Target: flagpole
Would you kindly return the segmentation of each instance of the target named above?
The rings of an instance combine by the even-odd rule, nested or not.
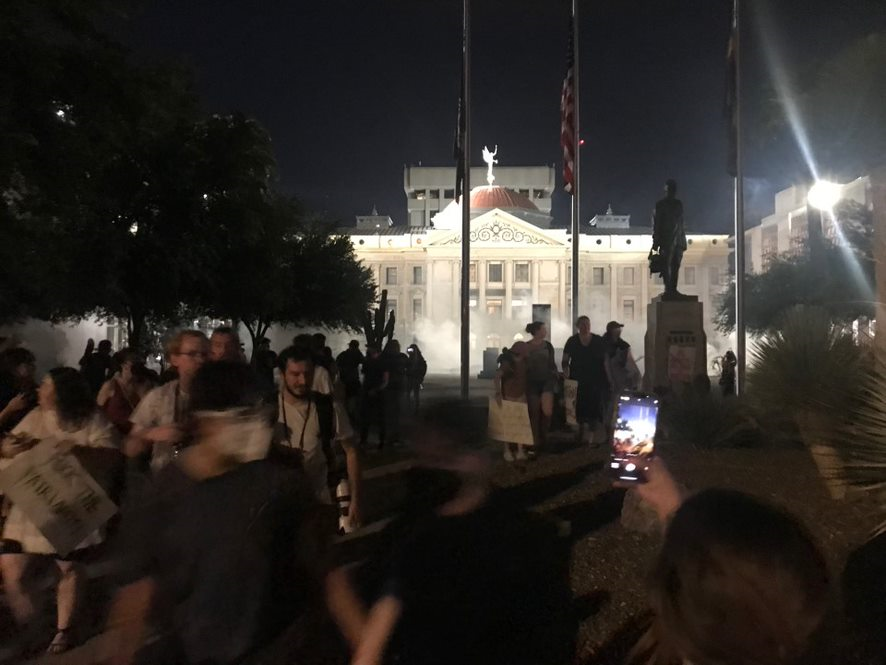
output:
[[[462,157],[464,164],[463,188],[461,197],[462,213],[461,273],[461,399],[469,400],[470,356],[470,194],[471,189],[470,180],[471,156],[470,137],[471,131],[470,94],[470,0],[463,0],[463,91],[463,144]]]
[[[579,316],[579,256],[580,234],[580,207],[579,202],[580,180],[580,148],[579,131],[580,124],[579,103],[579,17],[578,0],[572,0],[573,56],[573,94],[574,100],[573,113],[574,121],[573,152],[574,156],[573,177],[574,181],[572,195],[572,268],[571,272],[572,286],[571,290],[572,302],[572,322],[574,326]]]
[[[736,394],[742,394],[745,390],[746,362],[746,334],[744,314],[745,248],[744,203],[742,150],[741,89],[741,29],[740,0],[735,0],[734,7],[735,32],[734,47],[735,73],[735,163],[736,171],[734,181],[735,203],[735,303],[737,379],[736,386]]]

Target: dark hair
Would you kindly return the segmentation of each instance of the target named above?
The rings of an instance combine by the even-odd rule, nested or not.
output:
[[[20,347],[16,347],[4,350],[0,356],[0,372],[7,373],[13,373],[17,367],[23,364],[35,364],[36,360],[35,356],[30,350]]]
[[[586,315],[582,315],[577,318],[576,323],[577,325],[581,324],[582,321],[586,321],[590,324],[590,318]]]
[[[230,326],[218,326],[212,331],[211,335],[226,335],[232,337],[238,344],[240,341],[239,334],[236,329]]]
[[[828,575],[825,561],[808,533],[794,517],[747,495],[729,490],[706,490],[687,500],[675,515],[669,527],[651,577],[650,598],[655,617],[650,637],[657,645],[645,645],[665,660],[688,660],[698,665],[715,662],[737,665],[790,663],[802,655],[809,639],[825,615],[828,593]]]
[[[312,341],[317,347],[321,348],[325,346],[326,341],[326,337],[323,333],[317,332],[311,336]]]
[[[190,411],[223,411],[229,409],[254,405],[257,401],[253,388],[253,379],[251,370],[246,364],[234,361],[217,361],[204,364],[195,374],[191,387],[189,407]]]
[[[396,354],[401,352],[401,349],[399,341],[395,339],[390,339],[384,347],[383,354]]]
[[[360,343],[358,340],[351,340],[348,345],[349,348],[355,348],[359,349]]]
[[[311,348],[312,343],[313,339],[311,335],[306,333],[296,335],[293,339],[292,346],[302,348]]]
[[[530,323],[525,327],[525,331],[529,334],[534,336],[538,330],[546,324],[541,321],[534,321]]]
[[[110,340],[105,339],[100,341],[97,348],[99,352],[105,352],[109,353],[112,349],[112,344]]]
[[[67,367],[58,367],[50,370],[49,375],[53,383],[55,391],[55,407],[61,422],[70,426],[82,427],[87,419],[94,413],[97,407],[89,385],[85,378],[77,370]]]
[[[278,356],[278,366],[280,370],[285,372],[287,365],[290,361],[295,363],[308,362],[315,364],[315,359],[313,354],[308,348],[298,345],[293,345],[284,349]]]
[[[144,363],[144,356],[134,349],[127,347],[116,352],[112,357],[113,363],[113,367],[118,370],[121,369],[124,364],[129,363],[133,365],[139,365]]]

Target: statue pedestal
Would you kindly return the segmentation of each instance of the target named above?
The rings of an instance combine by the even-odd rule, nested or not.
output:
[[[690,384],[699,376],[707,376],[707,347],[703,319],[703,305],[694,295],[672,300],[657,295],[647,307],[648,326],[645,338],[645,364],[644,389],[648,392],[654,392],[661,388],[676,390]]]

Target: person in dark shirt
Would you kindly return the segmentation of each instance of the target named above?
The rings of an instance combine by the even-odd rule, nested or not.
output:
[[[311,610],[321,596],[324,565],[321,531],[314,526],[315,504],[309,485],[299,470],[265,458],[273,435],[267,416],[248,407],[255,402],[248,388],[253,382],[249,367],[241,363],[218,362],[205,364],[194,378],[191,396],[195,441],[151,481],[132,488],[124,510],[121,537],[123,571],[109,621],[116,648],[115,663],[135,662],[155,665],[240,664],[272,647],[290,626]],[[161,637],[142,650],[149,622]]]
[[[37,391],[35,357],[31,351],[20,347],[16,347],[3,351],[0,355],[0,433],[7,432],[13,429],[37,404]]]
[[[361,415],[361,447],[367,447],[370,426],[374,424],[378,427],[379,441],[378,450],[384,449],[386,434],[385,393],[389,380],[389,367],[376,347],[367,347],[367,355],[363,363],[363,372],[364,378],[362,388]]]
[[[605,405],[609,398],[611,383],[606,364],[606,345],[603,338],[591,332],[590,318],[582,315],[577,321],[578,333],[569,338],[564,348],[562,366],[565,376],[578,382],[578,391],[576,405],[576,415],[579,425],[577,438],[579,442],[583,441],[585,424],[591,429],[591,444],[599,443],[596,439],[598,432],[603,429],[606,421]]]
[[[103,340],[99,342],[97,350],[93,353],[92,348],[93,341],[89,339],[86,350],[80,362],[81,371],[88,383],[93,395],[97,396],[102,386],[110,376],[110,371],[113,364],[112,352],[112,345],[110,340]]]
[[[409,360],[407,372],[407,395],[413,409],[413,413],[417,413],[420,407],[420,393],[423,388],[423,384],[428,368],[427,363],[418,345],[413,343],[407,349],[407,353]]]
[[[345,401],[348,413],[353,423],[358,423],[358,408],[361,390],[360,369],[365,357],[360,350],[360,343],[356,340],[351,340],[346,350],[337,356],[336,361],[340,380],[345,390]]]
[[[409,358],[402,352],[399,340],[390,340],[386,346],[382,355],[388,372],[389,377],[384,399],[387,424],[386,431],[390,441],[395,444],[400,442],[401,436],[401,418],[402,404],[405,398],[409,365]]]

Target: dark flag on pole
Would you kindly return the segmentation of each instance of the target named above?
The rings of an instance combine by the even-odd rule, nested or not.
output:
[[[454,158],[456,161],[456,171],[455,199],[458,203],[463,192],[465,175],[466,163],[464,146],[466,127],[465,92],[465,85],[464,68],[463,66],[459,99],[458,103],[457,122],[454,143]]]
[[[565,191],[572,194],[575,187],[574,174],[575,128],[574,105],[575,99],[574,76],[575,57],[573,19],[571,17],[569,30],[567,69],[563,84],[561,99],[561,131],[560,140],[563,151],[563,165],[564,187]]]
[[[728,125],[728,143],[727,172],[735,178],[737,174],[738,115],[737,56],[738,41],[737,8],[737,0],[733,0],[733,8],[730,33],[727,50],[727,74],[725,104],[725,113]]]

